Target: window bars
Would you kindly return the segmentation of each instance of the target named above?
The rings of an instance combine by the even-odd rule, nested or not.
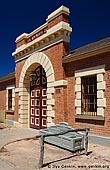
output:
[[[97,116],[97,79],[96,75],[89,75],[91,76],[86,76],[81,78],[81,111],[83,115],[93,116]]]

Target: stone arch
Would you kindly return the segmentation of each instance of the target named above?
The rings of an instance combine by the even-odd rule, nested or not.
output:
[[[54,123],[53,124],[52,120],[55,115],[53,108],[53,106],[55,102],[52,96],[53,96],[54,91],[54,87],[53,85],[55,81],[54,74],[53,66],[52,66],[51,62],[48,57],[44,53],[40,52],[35,52],[37,53],[32,54],[25,62],[23,67],[21,71],[19,83],[19,122],[22,128],[23,127],[29,127],[29,119],[30,111],[29,94],[30,90],[29,77],[30,72],[38,65],[42,65],[46,73],[47,81],[47,126],[53,125]]]

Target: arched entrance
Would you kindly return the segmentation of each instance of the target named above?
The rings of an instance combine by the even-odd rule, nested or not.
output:
[[[44,53],[40,52],[36,52],[33,54],[28,58],[26,60],[21,71],[19,82],[19,126],[22,127],[30,127],[30,85],[29,76],[31,72],[40,66],[45,70],[47,81],[47,114],[47,127],[54,124],[53,119],[53,118],[55,115],[54,107],[55,102],[53,98],[54,90],[54,82],[55,82],[53,66],[52,66],[51,62],[48,57]]]
[[[38,129],[42,129],[47,127],[47,80],[45,71],[41,65],[34,70],[34,74],[36,75],[36,79],[30,82],[30,127],[33,128]]]

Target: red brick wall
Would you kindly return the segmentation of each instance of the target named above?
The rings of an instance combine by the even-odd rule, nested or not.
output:
[[[0,110],[6,110],[6,90],[2,90],[2,92],[0,89]]]
[[[50,48],[44,51],[43,52],[47,55],[51,62],[54,70],[55,77],[55,81],[64,79],[65,73],[64,75],[64,71],[62,65],[62,56],[68,52],[68,44],[66,43],[61,43],[59,44],[58,44],[54,46],[53,46]]]
[[[67,96],[66,91],[67,93],[66,87],[57,87],[55,90],[54,99],[55,97],[55,108],[54,106],[55,113],[55,117],[54,122],[56,123],[63,122],[67,122],[68,121],[67,108]]]
[[[26,39],[24,37],[24,39],[20,41],[17,43],[16,44],[16,48],[17,48],[23,45],[24,44],[26,44]]]
[[[68,119],[68,123],[72,126],[76,128],[83,128],[88,127],[91,129],[91,133],[100,135],[109,136],[110,136],[110,78],[109,80],[110,72],[110,53],[106,53],[98,56],[95,56],[77,61],[72,62],[67,64],[63,64],[64,68],[68,83],[67,90],[67,107]],[[105,68],[106,72],[104,76],[104,80],[106,81],[106,89],[104,94],[106,99],[105,117],[105,121],[99,121],[95,120],[93,121],[89,120],[77,121],[75,119],[75,79],[74,74],[76,69],[77,70],[92,67],[100,65],[103,65],[101,64],[105,64]]]
[[[16,63],[16,88],[20,87],[19,86],[19,81],[22,68],[25,62],[25,60],[23,60],[21,61]]]
[[[62,21],[69,23],[68,22],[68,16],[66,14],[62,14],[58,16],[52,20],[48,22],[48,29],[49,29]]]

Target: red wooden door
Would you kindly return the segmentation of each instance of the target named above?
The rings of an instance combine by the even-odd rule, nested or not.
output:
[[[36,74],[36,80],[32,81],[30,84],[30,127],[33,128],[38,129],[42,129],[47,127],[47,92],[46,94],[47,90],[47,83],[46,74],[42,66],[40,66],[36,69],[35,69],[34,73]]]

